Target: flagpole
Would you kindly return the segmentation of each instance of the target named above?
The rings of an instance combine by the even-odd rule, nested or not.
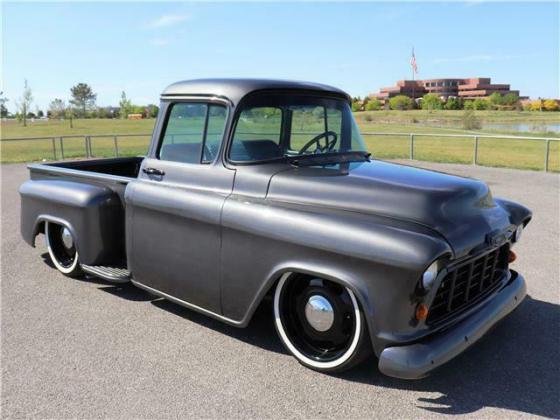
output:
[[[412,97],[413,103],[413,109],[415,106],[415,77],[414,73],[415,73],[414,67],[415,66],[411,65],[412,77],[413,85],[412,89],[412,93],[413,99]],[[414,57],[414,47],[412,47],[412,57]]]

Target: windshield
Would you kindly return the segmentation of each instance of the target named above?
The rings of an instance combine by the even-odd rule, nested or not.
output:
[[[348,103],[343,100],[305,95],[272,95],[268,94],[259,96],[245,102],[236,120],[232,144],[230,150],[230,160],[237,162],[258,162],[306,156],[333,155],[350,152],[365,152],[366,149]]]

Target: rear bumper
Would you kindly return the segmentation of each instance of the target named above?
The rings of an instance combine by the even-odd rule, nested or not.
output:
[[[386,375],[403,379],[418,379],[424,377],[431,371],[447,362],[468,348],[484,335],[490,328],[516,308],[522,301],[526,295],[526,287],[524,278],[512,270],[512,277],[509,283],[502,289],[488,302],[475,313],[449,329],[416,343],[409,345],[384,348],[379,358],[379,370]]]

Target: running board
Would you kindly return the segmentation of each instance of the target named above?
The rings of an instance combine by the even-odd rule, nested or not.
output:
[[[106,280],[112,282],[121,283],[125,283],[130,281],[131,275],[130,271],[125,268],[119,267],[97,266],[92,266],[81,264],[81,267],[83,271],[89,274]]]

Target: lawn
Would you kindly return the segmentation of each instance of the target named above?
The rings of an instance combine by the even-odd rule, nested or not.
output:
[[[509,130],[484,128],[485,123],[496,124],[525,124],[539,127],[548,124],[559,124],[560,113],[501,111],[477,111],[476,114],[484,127],[480,130],[468,131],[462,129],[462,111],[377,111],[356,113],[356,118],[363,133],[401,133],[462,134],[466,136],[456,138],[414,137],[414,159],[441,162],[472,163],[474,141],[472,136],[477,134],[539,136],[554,138],[560,136],[557,132],[518,132]],[[107,137],[90,139],[93,156],[115,156],[113,134],[138,134],[137,136],[119,138],[119,155],[126,156],[146,153],[150,138],[141,134],[151,134],[155,119],[133,120],[89,119],[84,120],[74,120],[72,129],[68,121],[36,121],[25,127],[13,121],[1,123],[1,138],[48,137],[47,139],[1,143],[1,162],[34,161],[53,158],[52,136],[56,138],[55,143],[57,158],[61,158],[60,136],[77,136],[64,140],[64,158],[85,157],[85,144],[84,135],[108,135]],[[543,170],[545,145],[544,141],[501,139],[479,139],[478,161],[480,165],[539,170]],[[409,158],[410,136],[372,136],[364,134],[364,138],[369,149],[375,156],[384,159]],[[560,172],[560,151],[558,142],[550,142],[549,170]]]

